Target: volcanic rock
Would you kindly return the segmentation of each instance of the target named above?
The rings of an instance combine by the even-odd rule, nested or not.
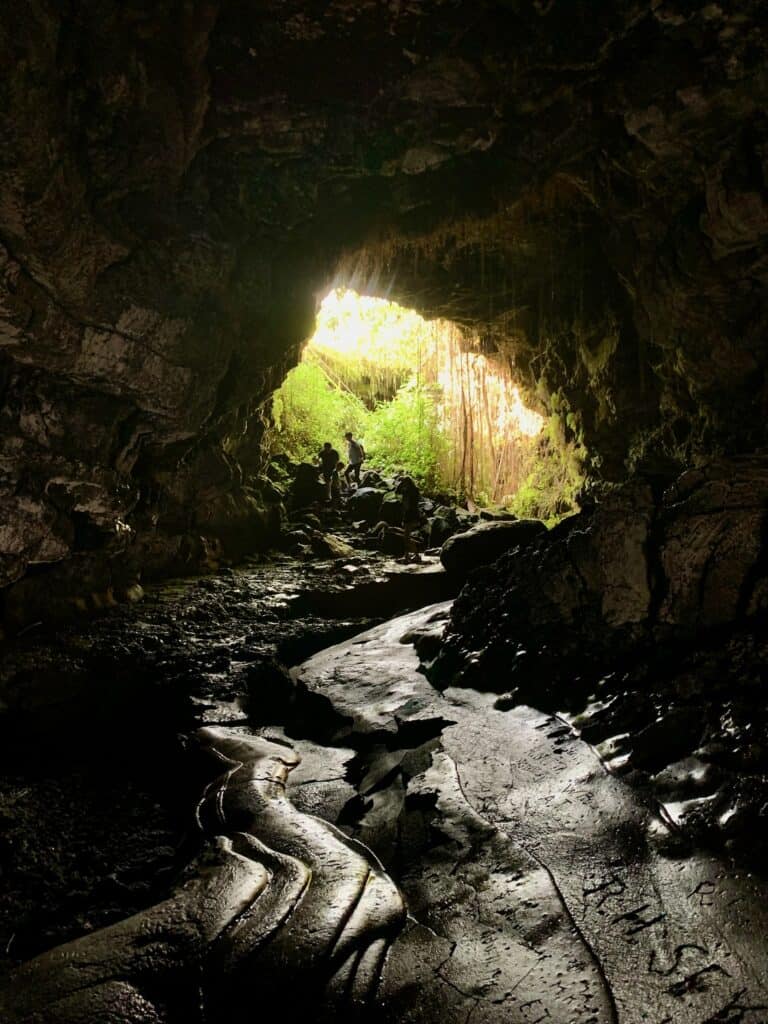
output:
[[[379,519],[384,496],[381,490],[371,487],[360,487],[349,496],[347,503],[350,514],[356,519],[361,519],[369,523],[376,523]]]
[[[447,571],[465,578],[475,568],[493,563],[503,554],[514,548],[520,547],[524,548],[546,533],[546,527],[539,520],[520,520],[511,522],[485,522],[477,524],[447,540],[441,549],[440,558]]]

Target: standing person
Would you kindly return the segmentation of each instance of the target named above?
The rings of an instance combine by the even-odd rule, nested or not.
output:
[[[344,462],[338,461],[336,466],[332,475],[330,488],[331,500],[332,505],[337,508],[340,506],[341,502],[342,493],[341,474],[344,469]]]
[[[332,482],[333,476],[339,461],[339,454],[337,450],[333,448],[330,442],[326,441],[318,454],[320,466],[320,470],[324,483],[326,491],[326,499],[331,501],[332,493]]]
[[[360,479],[360,467],[365,457],[365,452],[362,443],[354,440],[352,432],[347,432],[345,436],[348,452],[348,465],[344,474],[348,484],[349,484],[350,475],[354,475],[355,482],[359,487]]]
[[[415,545],[411,540],[412,531],[418,527],[420,518],[419,502],[420,494],[418,487],[411,477],[405,476],[397,485],[394,493],[401,497],[402,507],[402,520],[404,539],[404,552],[403,561],[409,561],[413,551],[413,560],[417,561],[421,560]]]

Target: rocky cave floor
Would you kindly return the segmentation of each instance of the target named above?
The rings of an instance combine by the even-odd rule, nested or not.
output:
[[[427,679],[458,585],[431,555],[420,565],[400,565],[384,552],[353,550],[361,531],[328,510],[296,526],[294,554],[258,557],[211,575],[149,587],[143,601],[52,631],[32,627],[7,647],[0,680],[2,728],[0,953],[3,973],[46,949],[115,922],[160,900],[200,845],[191,814],[207,777],[188,747],[187,736],[201,724],[249,725],[278,740],[288,740],[304,758],[290,789],[293,802],[369,844],[404,891],[412,918],[382,983],[383,1020],[426,1020],[438,1005],[445,1020],[654,1020],[758,1023],[768,1015],[768,994],[763,991],[765,774],[764,643],[749,631],[648,657],[591,685],[577,678],[566,700],[561,689],[537,702],[530,693],[506,694],[502,680],[486,689],[433,686]],[[423,992],[426,1017],[413,1007],[413,984]],[[321,551],[317,526],[333,532]],[[314,557],[303,542],[314,537]]]
[[[443,598],[457,590],[433,556],[414,566],[400,564],[393,556],[369,549],[357,551],[347,544],[367,541],[339,514],[319,507],[316,514],[297,516],[288,541],[294,553],[257,556],[215,574],[170,581],[148,587],[143,600],[51,630],[29,627],[4,651],[0,673],[2,776],[0,791],[1,854],[0,953],[3,973],[39,952],[120,919],[156,901],[188,860],[197,842],[191,816],[201,785],[185,750],[185,735],[207,721],[262,721],[277,698],[277,710],[301,732],[301,715],[283,706],[286,668],[401,611]]]

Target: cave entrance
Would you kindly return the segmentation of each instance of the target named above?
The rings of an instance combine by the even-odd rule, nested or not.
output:
[[[274,396],[271,450],[299,461],[312,460],[326,439],[343,451],[342,436],[349,429],[364,442],[369,466],[384,473],[407,472],[429,491],[450,494],[478,505],[504,507],[523,515],[556,516],[567,510],[563,502],[557,451],[548,438],[543,417],[524,404],[519,386],[502,355],[484,356],[477,338],[448,320],[431,320],[386,299],[361,295],[351,289],[335,288],[319,306],[315,332],[304,347],[302,359]]]

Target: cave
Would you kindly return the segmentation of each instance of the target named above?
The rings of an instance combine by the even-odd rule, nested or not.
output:
[[[0,16],[0,892],[0,1020],[6,1024],[230,1024],[274,1006],[285,1020],[500,1024],[760,1024],[768,1015],[766,833],[768,814],[768,452],[768,300],[768,38],[759,1],[377,0],[282,1],[30,0]],[[511,375],[524,403],[541,417],[570,489],[555,514],[500,512],[425,493],[413,506],[400,480],[366,475],[336,507],[326,505],[316,466],[271,458],[275,394],[303,356],[322,298],[340,287],[452,324],[470,350]]]

